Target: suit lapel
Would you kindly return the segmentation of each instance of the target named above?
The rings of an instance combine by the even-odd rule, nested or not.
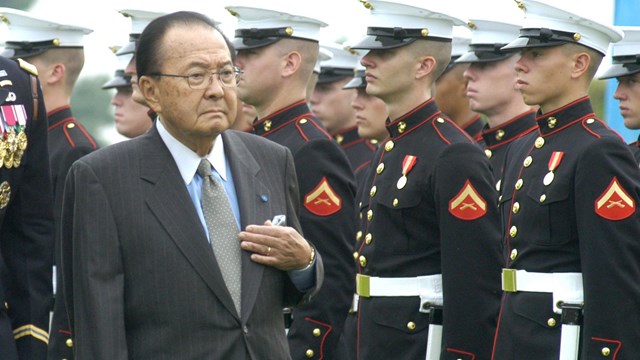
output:
[[[189,262],[211,290],[232,314],[236,314],[235,308],[206,236],[187,190],[173,159],[154,126],[148,133],[141,151],[141,178],[150,185],[145,188],[145,198],[150,210],[157,218],[176,245]]]
[[[268,189],[258,178],[261,168],[240,137],[231,131],[227,131],[222,134],[224,141],[226,157],[229,161],[236,191],[240,212],[242,229],[251,224],[262,224],[269,215],[269,200],[270,194]],[[255,303],[265,267],[250,260],[250,252],[243,251],[242,256],[242,316],[243,322],[247,319]]]

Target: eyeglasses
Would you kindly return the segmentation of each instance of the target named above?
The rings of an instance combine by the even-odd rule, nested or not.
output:
[[[150,76],[171,77],[182,78],[186,79],[188,84],[191,89],[196,90],[204,89],[211,85],[214,74],[218,76],[217,77],[222,86],[231,88],[236,86],[240,80],[240,76],[243,72],[239,68],[234,66],[232,69],[223,69],[217,72],[209,72],[201,71],[186,75],[155,73]]]

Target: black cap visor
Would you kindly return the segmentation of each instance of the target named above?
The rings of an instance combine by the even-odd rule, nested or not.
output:
[[[619,63],[617,64],[613,64],[610,68],[605,71],[603,75],[598,78],[602,80],[632,75],[640,72],[640,63]]]
[[[459,63],[470,63],[493,62],[502,60],[508,58],[515,54],[512,52],[505,52],[500,49],[507,44],[480,44],[476,45],[470,45],[470,51],[462,55],[454,62]]]

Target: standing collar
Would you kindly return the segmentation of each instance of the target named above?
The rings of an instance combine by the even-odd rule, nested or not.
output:
[[[524,112],[504,123],[498,126],[491,128],[486,127],[482,133],[482,137],[484,140],[487,147],[492,148],[506,144],[510,142],[524,134],[536,129],[537,125],[535,119],[535,110],[531,109],[531,110]]]
[[[160,136],[170,152],[175,162],[186,185],[192,181],[202,158],[178,140],[166,130],[161,121],[156,121],[158,131]],[[223,180],[227,181],[227,170],[224,151],[223,137],[219,135],[214,141],[212,150],[206,157]]]
[[[394,138],[401,136],[424,124],[428,120],[432,118],[437,114],[441,114],[433,98],[431,98],[397,119],[392,121],[388,120],[386,125],[391,137]]]
[[[275,131],[287,124],[303,117],[311,117],[311,112],[305,100],[300,100],[265,117],[255,122],[253,126],[255,134],[263,136]]]
[[[540,131],[543,136],[550,133],[558,131],[578,120],[589,117],[595,117],[590,101],[589,96],[584,96],[560,108],[545,114],[541,114],[539,109],[536,118]]]

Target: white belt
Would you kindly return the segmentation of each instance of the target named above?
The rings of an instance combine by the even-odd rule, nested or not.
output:
[[[584,293],[581,273],[544,273],[528,272],[524,270],[506,269],[502,269],[502,289],[506,292],[532,292],[553,293],[553,312],[560,314],[561,310],[558,305],[563,303],[580,304],[584,304]]]
[[[420,312],[429,312],[429,305],[434,305],[443,306],[442,274],[413,277],[403,277],[391,278],[373,277],[361,274],[357,274],[356,279],[356,294],[360,297],[399,297],[416,296],[420,297]]]

